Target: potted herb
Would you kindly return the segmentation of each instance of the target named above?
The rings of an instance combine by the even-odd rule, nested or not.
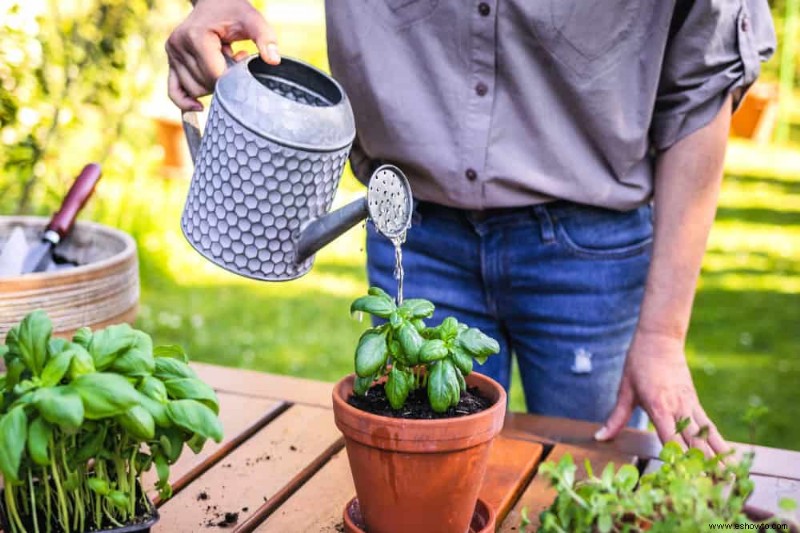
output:
[[[351,313],[362,312],[387,321],[364,332],[355,351],[355,374],[342,379],[334,388],[333,401],[336,424],[343,433],[362,517],[369,533],[416,532],[463,533],[469,529],[493,439],[501,430],[506,408],[506,396],[502,386],[489,378],[472,372],[474,359],[481,362],[499,350],[498,342],[451,317],[430,328],[424,321],[433,315],[434,307],[428,300],[410,299],[397,306],[390,296],[378,288],[371,288],[368,295],[359,298],[351,305]]]
[[[550,479],[558,494],[553,504],[540,515],[540,531],[546,533],[557,532],[673,532],[700,533],[716,528],[759,530],[754,521],[765,517],[757,517],[744,505],[754,486],[749,476],[753,453],[746,454],[740,462],[731,461],[726,454],[706,458],[700,449],[694,447],[684,452],[676,442],[666,442],[658,458],[664,463],[658,470],[641,476],[635,466],[626,463],[617,470],[612,462],[608,464],[599,477],[595,477],[588,459],[585,464],[587,478],[576,482],[576,465],[568,453],[558,463],[544,462],[538,472]],[[795,505],[794,500],[784,499],[781,503],[782,509],[791,510]],[[763,525],[780,523],[773,518],[759,523]],[[688,419],[683,419],[679,424],[679,430],[685,429]],[[704,437],[708,430],[701,429],[700,437]],[[790,530],[785,526],[779,529]]]
[[[0,350],[8,370],[0,379],[0,472],[5,483],[1,502],[2,527],[7,533],[22,532],[147,531],[159,516],[142,487],[141,475],[155,464],[158,475],[157,487],[162,497],[170,496],[169,466],[177,461],[185,443],[197,453],[209,438],[218,442],[223,438],[214,390],[197,378],[181,348],[174,346],[153,347],[150,336],[127,325],[115,325],[94,333],[87,328],[79,329],[71,341],[51,337],[52,323],[44,313],[37,310],[9,331]]]

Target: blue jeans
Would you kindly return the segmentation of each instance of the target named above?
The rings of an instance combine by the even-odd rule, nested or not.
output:
[[[449,314],[497,339],[502,351],[474,369],[493,378],[509,389],[513,354],[517,355],[528,412],[603,422],[613,408],[628,348],[637,322],[650,258],[653,231],[650,205],[628,212],[618,212],[560,201],[535,207],[481,211],[466,211],[423,202],[418,203],[403,251],[405,275],[404,298],[427,298],[437,306],[433,319],[437,323]],[[378,235],[370,223],[367,238],[369,282],[395,295],[394,251],[390,241]],[[638,410],[630,425],[644,428],[646,416]]]

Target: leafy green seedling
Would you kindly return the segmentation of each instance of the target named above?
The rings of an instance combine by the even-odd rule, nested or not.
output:
[[[140,475],[155,465],[161,498],[170,497],[169,466],[177,461],[185,443],[197,453],[208,438],[220,442],[223,432],[217,415],[219,408],[215,392],[195,375],[182,348],[174,346],[153,347],[150,336],[127,325],[115,325],[94,333],[86,327],[77,331],[70,342],[52,337],[52,323],[42,311],[33,312],[8,332],[4,345],[0,347],[8,372],[0,378],[0,469],[5,487],[3,504],[13,533],[49,531],[79,532],[130,523],[147,502]]]
[[[461,393],[466,390],[465,377],[473,370],[473,360],[484,363],[489,356],[499,352],[499,344],[479,330],[460,323],[453,317],[446,318],[437,326],[429,328],[424,321],[434,314],[434,305],[425,299],[407,299],[400,306],[383,290],[372,286],[367,294],[355,300],[351,305],[350,314],[363,312],[387,321],[381,325],[369,329],[362,334],[355,352],[355,394],[364,395],[376,380],[386,377],[385,388],[387,397],[393,409],[402,408],[411,392],[425,387],[430,405],[434,411],[441,413],[458,404]]]

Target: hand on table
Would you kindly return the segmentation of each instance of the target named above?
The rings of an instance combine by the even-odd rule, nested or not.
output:
[[[280,55],[277,48],[275,32],[256,9],[246,0],[200,0],[186,20],[175,29],[167,40],[166,47],[169,63],[168,92],[172,101],[181,109],[197,111],[203,110],[198,98],[212,92],[216,79],[224,72],[226,65],[223,53],[237,61],[246,56],[246,52],[232,53],[231,43],[248,39],[254,41],[263,60],[272,65],[280,64]]]
[[[598,441],[610,440],[617,436],[627,423],[635,406],[640,406],[647,412],[662,442],[674,440],[686,447],[698,447],[708,456],[728,451],[729,447],[703,409],[699,401],[686,360],[683,341],[666,335],[637,332],[629,350],[616,405],[604,426],[595,436]],[[676,435],[676,423],[687,416],[691,421],[684,430]],[[707,437],[698,436],[702,427],[707,427]]]

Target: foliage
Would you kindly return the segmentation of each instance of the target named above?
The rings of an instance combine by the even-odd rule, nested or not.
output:
[[[753,454],[748,452],[739,463],[730,459],[730,453],[706,457],[700,449],[694,448],[685,451],[675,442],[670,441],[665,444],[659,456],[663,463],[658,470],[641,476],[635,465],[625,464],[617,470],[612,462],[607,464],[600,476],[594,476],[589,459],[585,461],[586,479],[576,480],[577,468],[570,454],[566,454],[556,463],[551,461],[541,464],[540,473],[550,479],[558,494],[553,504],[540,515],[540,532],[608,532],[613,531],[665,533],[679,531],[688,533],[706,531],[713,524],[754,524],[743,512],[745,502],[755,486],[749,477]],[[781,502],[782,509],[790,509],[794,501],[786,500]],[[708,433],[701,429],[700,437]]]
[[[214,390],[200,380],[187,364],[187,358],[180,346],[153,346],[150,336],[123,323],[93,333],[88,327],[78,330],[71,341],[51,337],[52,325],[45,313],[36,310],[8,332],[4,346],[0,347],[8,372],[0,378],[0,468],[5,484],[5,507],[13,531],[50,531],[55,524],[64,533],[92,530],[128,522],[146,505],[140,475],[155,465],[158,475],[157,485],[162,497],[170,496],[169,466],[178,460],[185,442],[197,454],[209,438],[219,442],[223,438]]]
[[[385,390],[392,409],[401,409],[411,391],[425,387],[431,408],[439,414],[458,404],[462,392],[466,390],[465,378],[473,369],[473,359],[482,364],[491,355],[499,352],[499,344],[479,330],[460,323],[453,317],[446,318],[436,327],[427,327],[424,320],[433,316],[434,305],[425,299],[407,299],[398,307],[390,296],[377,287],[371,287],[366,295],[355,300],[351,306],[351,313],[363,312],[387,321],[383,324],[369,329],[362,334],[355,352],[356,379],[353,387],[356,394],[365,395],[374,381],[386,375]]]

